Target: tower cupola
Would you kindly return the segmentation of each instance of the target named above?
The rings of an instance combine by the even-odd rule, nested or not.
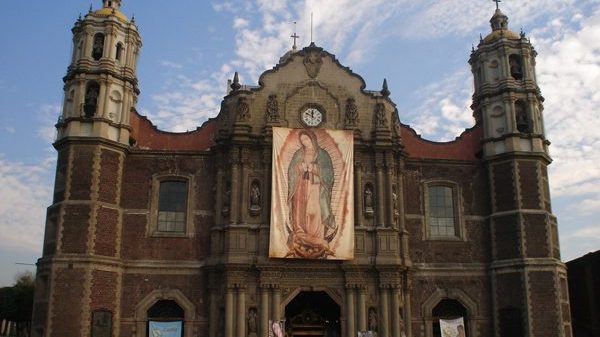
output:
[[[510,30],[508,26],[508,16],[497,7],[490,21],[492,31],[485,37],[481,39],[477,47],[473,50],[469,61],[474,78],[475,89],[472,107],[476,121],[483,124],[485,140],[484,152],[490,156],[508,152],[530,152],[547,153],[547,142],[544,134],[542,114],[543,106],[543,98],[538,87],[535,74],[536,52],[524,33],[519,34]]]
[[[77,20],[72,30],[74,47],[71,62],[63,79],[65,94],[62,114],[57,125],[58,131],[58,140],[70,137],[99,137],[129,145],[129,116],[131,109],[135,106],[139,92],[136,71],[137,60],[142,42],[135,23],[127,18],[120,10],[121,0],[103,0],[103,7],[95,11],[91,10],[85,17]]]

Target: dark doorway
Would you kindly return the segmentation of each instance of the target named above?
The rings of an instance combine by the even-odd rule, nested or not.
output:
[[[468,331],[467,315],[467,311],[465,307],[458,301],[453,299],[444,299],[438,303],[435,307],[432,312],[433,320],[433,337],[441,337],[441,333],[439,319],[456,319],[462,317],[464,318],[465,327],[465,331]]]
[[[321,337],[325,336],[330,337],[341,337],[340,314],[340,307],[325,291],[316,291],[312,292],[304,291],[298,294],[285,308],[286,326],[286,332],[289,337]]]

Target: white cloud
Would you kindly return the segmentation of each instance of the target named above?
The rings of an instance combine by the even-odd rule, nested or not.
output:
[[[51,201],[51,190],[48,174],[55,165],[54,159],[48,159],[42,162],[32,165],[6,160],[0,153],[0,241],[4,248],[17,249],[38,252],[42,243],[44,231],[45,208]]]
[[[170,61],[164,60],[160,62],[160,65],[167,68],[176,69],[182,69],[183,67],[183,65],[179,63],[172,62]]]

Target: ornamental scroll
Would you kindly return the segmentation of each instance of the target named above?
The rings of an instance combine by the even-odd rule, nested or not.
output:
[[[280,258],[323,259],[345,260],[352,259],[354,254],[353,181],[353,132],[346,130],[309,129],[292,129],[275,127],[273,131],[272,189],[271,222],[269,256]]]

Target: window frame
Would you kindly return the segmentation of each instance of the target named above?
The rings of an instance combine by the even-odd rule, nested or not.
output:
[[[149,223],[147,235],[150,237],[193,237],[194,230],[193,211],[194,199],[192,191],[194,190],[194,180],[192,175],[180,175],[167,174],[163,175],[153,175],[150,202]],[[182,231],[159,231],[158,226],[160,187],[162,182],[174,181],[187,183],[187,198],[185,215],[184,230]]]
[[[444,180],[432,180],[424,182],[423,186],[424,194],[423,192],[424,216],[424,238],[427,240],[442,241],[466,241],[463,218],[462,200],[459,185],[455,182]],[[453,236],[439,235],[432,235],[431,231],[430,202],[429,203],[430,189],[434,187],[443,187],[450,188],[452,193],[453,212],[455,233]]]

